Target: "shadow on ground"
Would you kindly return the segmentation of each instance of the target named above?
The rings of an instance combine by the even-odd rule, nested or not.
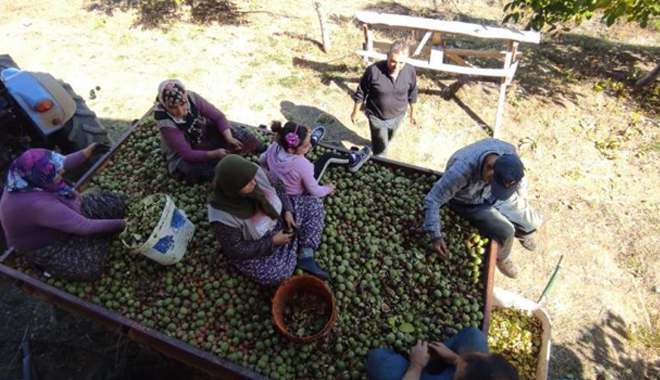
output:
[[[610,95],[629,100],[645,110],[656,114],[660,105],[660,84],[656,81],[636,94],[632,90],[634,83],[645,74],[644,65],[652,67],[660,60],[660,48],[637,45],[617,43],[602,39],[569,33],[562,36],[557,41],[547,42],[535,47],[528,47],[522,62],[523,68],[517,72],[515,80],[527,93],[561,105],[567,100],[577,104],[583,95],[576,93],[571,85],[585,81],[593,82],[593,89],[598,92],[605,92]]]
[[[312,127],[319,125],[324,125],[327,129],[327,136],[323,141],[332,145],[343,146],[342,140],[347,140],[352,144],[358,146],[370,145],[370,141],[359,135],[344,125],[334,116],[316,107],[307,105],[298,105],[290,101],[281,101],[280,108],[281,113],[286,120],[291,121]],[[347,106],[346,112],[348,113],[352,110]]]
[[[567,377],[579,379],[583,376],[583,368],[581,361],[587,360],[596,364],[597,379],[618,379],[623,380],[660,379],[660,359],[655,358],[655,362],[640,358],[634,353],[627,349],[630,339],[629,329],[624,320],[619,316],[610,311],[602,321],[582,331],[576,344],[570,348],[562,345],[553,346],[550,365],[549,378],[556,378]]]
[[[185,0],[179,4],[172,0],[147,0],[143,1],[127,0],[89,0],[85,7],[89,11],[99,11],[111,16],[117,11],[123,11],[136,10],[137,18],[134,25],[147,29],[166,29],[173,23],[186,19],[194,23],[203,25],[217,23],[223,25],[236,25],[246,23],[243,12],[238,12],[235,3],[230,0]]]

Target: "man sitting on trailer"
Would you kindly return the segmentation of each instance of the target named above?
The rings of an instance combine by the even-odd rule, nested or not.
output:
[[[531,251],[535,250],[536,244],[533,238],[533,234],[542,222],[541,216],[528,205],[527,200],[526,182],[524,178],[524,167],[513,145],[497,139],[484,139],[460,149],[450,157],[444,173],[425,198],[425,214],[426,218],[423,228],[431,234],[435,250],[444,257],[448,257],[449,252],[442,235],[440,210],[447,202],[453,211],[479,229],[480,233],[499,242],[501,246],[497,259],[497,266],[501,273],[510,278],[516,278],[517,272],[509,256],[514,238],[518,239],[523,247]]]
[[[370,380],[418,380],[422,378],[428,380],[459,380],[482,379],[515,380],[519,379],[517,371],[505,358],[498,354],[489,354],[486,337],[482,332],[474,328],[465,328],[443,343],[435,342],[419,342],[412,348],[409,361],[390,349],[378,348],[369,351],[365,365],[367,376]]]

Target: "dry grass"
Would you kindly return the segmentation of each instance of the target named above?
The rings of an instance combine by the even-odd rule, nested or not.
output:
[[[553,318],[554,351],[550,376],[594,378],[598,372],[617,373],[633,376],[639,372],[626,372],[627,365],[650,369],[658,332],[657,320],[650,326],[651,311],[658,310],[660,299],[651,289],[660,283],[658,217],[660,209],[657,177],[660,167],[660,126],[648,119],[656,119],[660,95],[658,84],[641,95],[630,94],[628,72],[638,73],[659,61],[658,35],[625,25],[607,29],[593,23],[578,28],[577,33],[537,46],[523,46],[524,60],[508,93],[502,138],[521,146],[531,185],[531,201],[543,214],[546,221],[539,234],[539,251],[533,254],[517,249],[512,256],[520,268],[520,279],[514,282],[497,275],[497,285],[520,293],[533,300],[539,296],[560,254],[565,254],[564,269],[545,306]],[[348,118],[352,105],[350,98],[365,65],[354,52],[362,46],[362,34],[351,15],[366,8],[493,24],[501,19],[501,1],[436,2],[418,0],[373,3],[365,0],[326,2],[332,36],[332,51],[325,55],[319,47],[320,31],[312,3],[304,0],[240,1],[235,9],[241,14],[241,23],[203,25],[167,21],[165,30],[135,27],[138,11],[115,9],[113,14],[86,11],[87,3],[71,0],[45,4],[19,0],[6,4],[0,32],[2,45],[23,68],[47,71],[70,82],[81,95],[97,85],[102,88],[89,104],[103,120],[120,123],[139,118],[152,104],[159,81],[175,76],[218,106],[230,119],[253,125],[266,124],[275,119],[290,119],[308,124],[323,123],[329,126],[331,140],[348,145],[364,145],[369,139],[366,118],[353,126]],[[460,147],[489,135],[480,124],[493,122],[498,88],[491,83],[469,82],[449,102],[438,95],[456,77],[419,70],[420,94],[417,110],[419,128],[405,123],[394,141],[389,157],[406,162],[441,170],[449,156]],[[644,326],[629,340],[623,332],[634,326]],[[610,35],[620,42],[603,40]],[[612,352],[623,352],[631,361]]]

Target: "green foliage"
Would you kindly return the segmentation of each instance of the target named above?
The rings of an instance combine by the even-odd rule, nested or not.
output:
[[[642,27],[646,27],[651,19],[660,16],[660,0],[513,0],[505,5],[504,10],[506,14],[504,22],[513,21],[517,23],[527,19],[528,13],[530,18],[526,27],[536,30],[540,30],[546,26],[550,26],[550,30],[554,30],[557,24],[573,21],[578,25],[586,19],[591,19],[596,11],[602,11],[602,19],[609,27],[622,17],[630,22],[637,22]]]

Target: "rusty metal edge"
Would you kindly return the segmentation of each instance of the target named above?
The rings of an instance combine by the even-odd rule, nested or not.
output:
[[[14,250],[8,249],[0,258],[0,273],[12,278],[23,291],[28,294],[98,322],[108,328],[118,330],[133,340],[210,374],[232,380],[268,380],[269,378],[171,337],[146,327],[117,313],[96,305],[42,282],[3,264]],[[491,241],[488,251],[485,294],[484,318],[482,330],[487,336],[492,302],[492,292],[494,284],[494,273],[496,253],[499,248],[496,242]],[[153,106],[142,118],[134,122],[105,156],[98,160],[80,179],[76,184],[76,188],[83,185],[115,154],[117,150],[144,119],[153,112]],[[372,157],[373,160],[391,168],[412,172],[441,176],[442,173],[431,169],[415,166],[380,157]],[[343,152],[351,152],[345,148],[321,143],[321,146]],[[271,134],[272,132],[264,129],[231,121],[232,124],[256,129]]]
[[[491,239],[489,245],[487,252],[486,277],[486,282],[484,292],[485,303],[484,304],[484,316],[482,326],[482,332],[488,337],[490,318],[493,300],[493,291],[495,279],[495,266],[500,246],[497,242]]]

